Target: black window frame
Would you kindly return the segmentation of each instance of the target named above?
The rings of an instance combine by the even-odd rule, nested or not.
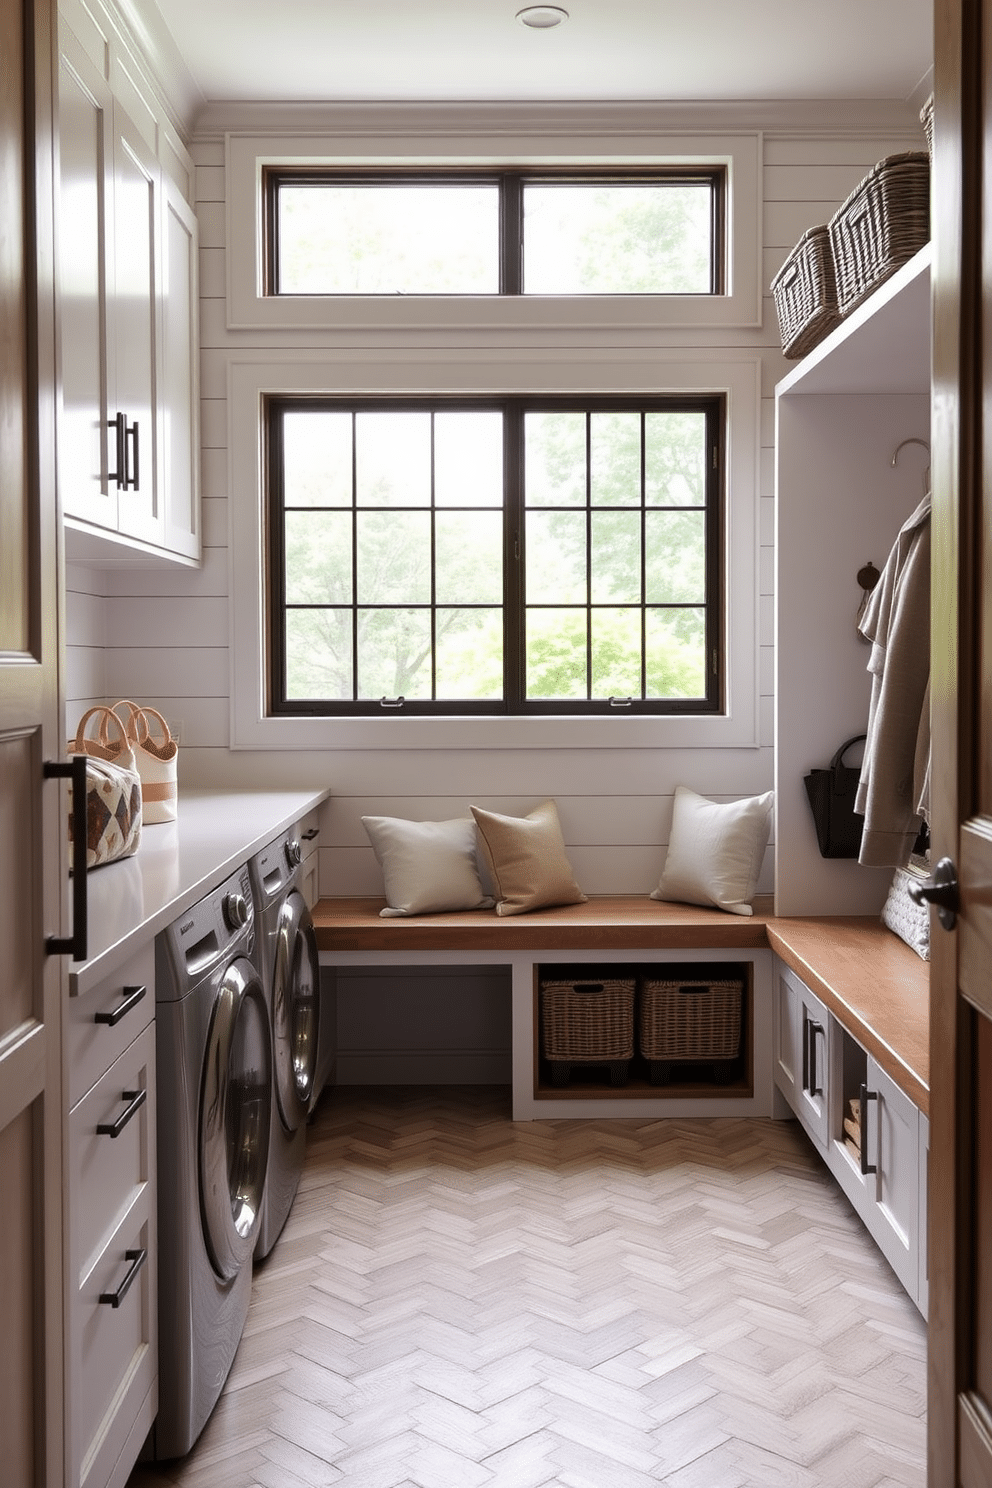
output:
[[[406,292],[404,298],[497,299],[506,296],[533,298],[523,290],[523,189],[528,185],[707,184],[711,191],[710,289],[688,297],[704,299],[725,295],[728,275],[728,173],[726,167],[716,163],[711,166],[667,166],[663,168],[591,168],[465,171],[461,170],[331,170],[320,167],[269,165],[262,169],[263,220],[263,297],[275,299],[354,299],[364,297],[357,292],[311,295],[286,293],[278,289],[279,238],[278,231],[278,193],[281,185],[440,185],[495,185],[499,192],[499,290],[491,295]],[[576,298],[675,298],[669,291],[572,296]]]
[[[269,394],[262,400],[265,447],[265,641],[266,711],[271,717],[468,717],[720,716],[725,713],[727,690],[727,585],[726,514],[728,501],[726,461],[727,400],[723,393],[622,396],[524,395],[361,397]],[[287,699],[286,694],[286,651],[283,517],[282,414],[304,411],[463,411],[494,410],[503,413],[504,476],[503,579],[504,698],[477,700],[418,699]],[[706,595],[705,610],[706,694],[701,698],[528,699],[526,695],[525,623],[524,420],[527,411],[583,412],[587,415],[599,412],[666,412],[680,409],[706,414],[707,472],[705,514],[706,550]],[[587,525],[592,508],[588,500],[589,442],[587,433]],[[642,622],[648,608],[641,591]],[[642,692],[646,665],[642,646]],[[350,609],[362,608],[353,594]],[[597,606],[588,598],[586,606],[590,614]]]

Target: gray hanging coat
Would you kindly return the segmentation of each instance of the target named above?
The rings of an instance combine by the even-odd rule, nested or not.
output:
[[[856,809],[866,817],[859,862],[876,866],[903,866],[907,863],[923,817],[928,814],[930,633],[930,498],[928,494],[901,530],[869,601],[859,629],[872,646],[868,667],[872,680],[868,728]]]

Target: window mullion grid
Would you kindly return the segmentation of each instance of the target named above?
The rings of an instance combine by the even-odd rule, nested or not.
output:
[[[586,431],[586,634],[586,701],[592,701],[593,659],[592,590],[592,560],[593,556],[592,527],[592,471],[591,467],[592,437],[592,414],[588,410],[585,415]]]
[[[520,295],[523,290],[523,190],[521,176],[507,172],[500,178],[499,246],[500,268],[500,293],[504,295]]]
[[[353,410],[351,414],[351,504],[352,512],[351,533],[352,541],[351,566],[352,658],[352,699],[357,702],[359,698],[359,619],[358,596],[358,528],[357,473],[357,413]]]
[[[646,503],[646,414],[642,408],[639,419],[640,429],[640,552],[640,583],[639,588],[640,610],[640,652],[641,702],[647,698],[647,626],[646,622],[647,608],[646,594],[647,566],[646,554],[647,544]]]
[[[436,411],[430,413],[430,566],[430,606],[431,700],[437,702],[437,610],[436,555]]]
[[[271,496],[277,503],[279,520],[269,524],[275,540],[270,558],[270,567],[268,579],[273,617],[278,617],[274,624],[270,618],[270,627],[279,640],[272,647],[269,682],[273,700],[282,701],[286,696],[288,685],[288,614],[285,577],[286,551],[286,506],[285,501],[283,421],[285,412],[281,409],[270,419],[269,448],[269,475]]]
[[[504,494],[504,578],[503,593],[504,615],[504,704],[508,711],[518,711],[524,699],[526,671],[524,650],[526,630],[524,567],[525,557],[524,511],[525,459],[524,455],[525,421],[523,411],[517,404],[508,403],[503,406]]]
[[[713,667],[714,655],[725,657],[719,638],[724,623],[725,591],[719,582],[724,531],[726,496],[720,501],[721,483],[725,480],[723,468],[725,462],[724,437],[717,411],[709,406],[706,418],[707,471],[705,539],[706,543],[705,566],[707,598],[705,634],[706,638],[705,672],[706,678],[705,697],[716,704],[723,689],[724,675]]]

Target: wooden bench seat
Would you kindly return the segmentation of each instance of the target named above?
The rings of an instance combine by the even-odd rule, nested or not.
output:
[[[312,910],[318,948],[322,951],[473,950],[486,951],[664,949],[767,947],[767,915],[741,916],[686,905],[657,902],[646,896],[601,896],[583,903],[503,917],[490,910],[380,919],[384,900],[367,898],[322,899]]]
[[[380,919],[381,898],[322,898],[312,910],[318,947],[324,960],[333,961],[335,953],[360,953],[369,964],[402,962],[397,953],[481,953],[596,953],[689,951],[771,949],[804,981],[925,1114],[929,1108],[929,966],[873,917],[780,918],[761,911],[749,918],[686,905],[657,902],[645,896],[600,896],[580,904],[503,917],[484,911]]]

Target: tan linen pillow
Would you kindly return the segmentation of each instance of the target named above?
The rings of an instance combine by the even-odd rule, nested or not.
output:
[[[585,902],[586,897],[576,883],[566,852],[554,800],[548,800],[523,818],[514,818],[470,806],[478,829],[483,855],[489,867],[497,896],[496,912],[503,917],[543,907]]]

